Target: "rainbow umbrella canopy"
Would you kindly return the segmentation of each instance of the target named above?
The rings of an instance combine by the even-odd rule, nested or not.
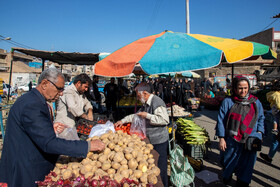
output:
[[[114,52],[95,64],[94,71],[96,75],[114,77],[123,77],[133,72],[135,66],[140,66],[145,73],[150,74],[157,74],[183,72],[183,71],[204,69],[214,67],[220,64],[222,60],[224,60],[229,63],[237,62],[253,56],[261,56],[265,59],[276,59],[276,53],[267,46],[259,43],[217,37],[197,34],[192,34],[180,33],[168,31],[161,32],[162,33],[142,38],[123,47]]]

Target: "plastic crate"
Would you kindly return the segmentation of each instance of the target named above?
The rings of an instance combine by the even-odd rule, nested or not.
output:
[[[193,145],[187,144],[184,148],[186,152],[187,155],[195,159],[203,159],[206,153],[206,149],[207,150],[205,145]]]
[[[93,115],[93,121],[100,124],[105,124],[107,122],[108,118],[105,114],[101,114],[95,113]]]
[[[91,121],[86,119],[80,118],[77,122],[76,124],[77,132],[79,135],[84,135],[88,136],[90,134],[91,128],[97,124],[95,121]]]

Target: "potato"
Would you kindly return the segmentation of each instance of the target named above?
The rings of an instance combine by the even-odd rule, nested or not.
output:
[[[92,140],[99,139],[99,136],[94,136],[91,138]]]
[[[52,176],[51,175],[51,179],[53,182],[57,182],[58,181],[60,177],[57,175],[56,177]]]
[[[123,165],[118,169],[118,173],[121,173],[121,171],[130,169],[128,167],[128,165]]]
[[[155,167],[152,167],[151,172],[152,173],[156,175],[156,176],[160,175],[160,170],[157,166],[153,166]]]
[[[110,176],[110,174],[115,174],[116,172],[116,170],[111,168],[107,170],[107,172]]]
[[[123,187],[129,187],[131,186],[127,183],[125,183],[124,182]]]
[[[152,174],[151,174],[149,175],[148,176],[148,182],[152,184],[156,184],[157,183],[157,179],[156,175]]]
[[[114,143],[110,142],[108,145],[108,149],[109,147],[111,150],[115,150],[114,149],[116,145]]]
[[[121,174],[117,173],[116,173],[114,177],[115,181],[116,180],[119,184],[123,178]],[[118,131],[117,130],[117,132],[118,132]]]
[[[146,147],[151,150],[155,147],[151,144],[147,144]]]
[[[138,164],[138,162],[134,159],[132,159],[128,161],[129,170],[130,169],[136,170],[135,169],[137,168]]]
[[[64,180],[69,179],[72,175],[72,171],[69,169],[65,170],[62,174],[62,176]]]
[[[86,158],[82,160],[82,164],[85,165],[90,164],[91,160],[88,158]]]
[[[112,164],[112,168],[116,169],[116,170],[120,168],[121,165],[117,162],[113,162]]]
[[[62,172],[61,171],[59,168],[55,167],[53,171],[55,173],[58,175]]]
[[[133,150],[131,153],[134,159],[135,158],[136,158],[138,154],[137,150]]]
[[[103,163],[108,160],[108,156],[106,155],[101,155],[100,157],[99,155],[98,161],[102,163]]]
[[[125,154],[126,153],[127,155],[127,153],[131,153],[133,150],[133,148],[129,147],[127,147],[123,150]]]
[[[77,177],[80,175],[80,169],[77,168],[77,169],[72,170],[72,172],[76,178]]]
[[[91,160],[97,160],[99,156],[98,154],[93,154],[91,158],[93,159]]]
[[[96,162],[96,167],[99,168],[102,166],[101,162],[97,161]]]
[[[106,139],[111,135],[108,133],[103,134],[100,138],[102,140]]]
[[[145,161],[141,161],[141,163],[140,161],[137,169],[142,171],[144,174],[147,170],[148,165]]]
[[[106,171],[111,168],[111,166],[110,162],[107,161],[102,164],[102,168],[105,172]]]
[[[148,157],[149,158],[153,158],[153,154],[149,154]]]
[[[93,173],[98,169],[95,165],[94,165],[91,170]]]
[[[123,141],[118,141],[118,145],[121,146],[124,144]]]
[[[116,152],[115,151],[111,151],[108,155],[108,159],[112,161]]]
[[[123,170],[119,173],[125,178],[129,178],[129,170]]]
[[[120,152],[121,151],[121,147],[118,145],[117,144],[114,148],[114,149],[116,152]]]
[[[148,176],[145,172],[141,177],[140,180],[141,182],[146,184],[147,182],[148,184]]]
[[[129,160],[133,158],[132,154],[128,153],[126,153],[125,156],[126,159]]]
[[[90,178],[95,174],[92,172],[88,172],[83,176],[87,179],[88,178]]]
[[[155,160],[156,159],[150,158],[147,160],[149,164],[154,164]]]
[[[129,142],[127,145],[127,147],[133,147],[134,145],[134,143],[133,142]]]
[[[125,159],[124,159],[119,163],[122,165],[127,165],[128,163],[129,162]]]
[[[114,155],[114,159],[112,159],[116,162],[121,162],[124,158],[124,154],[122,152],[118,152]]]
[[[91,158],[91,157],[93,154],[93,152],[88,152],[87,157],[90,158]]]
[[[134,172],[134,176],[139,179],[140,178],[142,177],[143,173],[143,172],[139,170],[135,170]]]
[[[149,153],[150,155],[150,149],[146,148],[143,150],[143,153],[148,155]]]

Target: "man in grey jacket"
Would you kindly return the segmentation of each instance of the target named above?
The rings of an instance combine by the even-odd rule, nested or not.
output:
[[[169,117],[167,111],[166,106],[163,100],[157,96],[151,94],[151,89],[148,83],[142,82],[135,88],[137,97],[143,105],[138,113],[127,116],[121,120],[116,123],[116,126],[121,126],[125,123],[132,122],[133,118],[137,115],[145,119],[146,119],[146,131],[147,137],[153,145],[155,150],[159,153],[158,166],[162,172],[160,173],[164,186],[166,187],[168,186],[167,169],[167,162],[168,140],[168,132],[166,127],[169,123]]]
[[[94,119],[93,118],[92,106],[84,94],[84,93],[88,88],[91,81],[90,77],[86,74],[80,74],[74,78],[74,82],[65,89],[62,96],[59,99],[57,109],[57,115],[55,121],[55,122],[59,122],[68,126],[68,128],[64,130],[61,134],[57,135],[61,138],[68,139],[75,139],[74,137],[78,138],[75,126],[77,116],[78,117],[90,120]],[[72,129],[74,133],[71,134],[70,138],[68,132]]]

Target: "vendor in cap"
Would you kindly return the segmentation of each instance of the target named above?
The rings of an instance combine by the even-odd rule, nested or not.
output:
[[[148,83],[142,82],[135,88],[138,100],[140,100],[143,105],[138,113],[127,116],[121,120],[116,123],[116,126],[120,127],[125,123],[133,122],[132,121],[136,114],[142,118],[146,119],[146,131],[147,137],[150,141],[154,148],[159,154],[158,166],[162,172],[160,173],[164,186],[166,187],[168,186],[167,169],[167,159],[168,141],[169,135],[166,127],[169,123],[169,117],[167,111],[166,106],[163,100],[157,96],[151,94],[151,89]]]

